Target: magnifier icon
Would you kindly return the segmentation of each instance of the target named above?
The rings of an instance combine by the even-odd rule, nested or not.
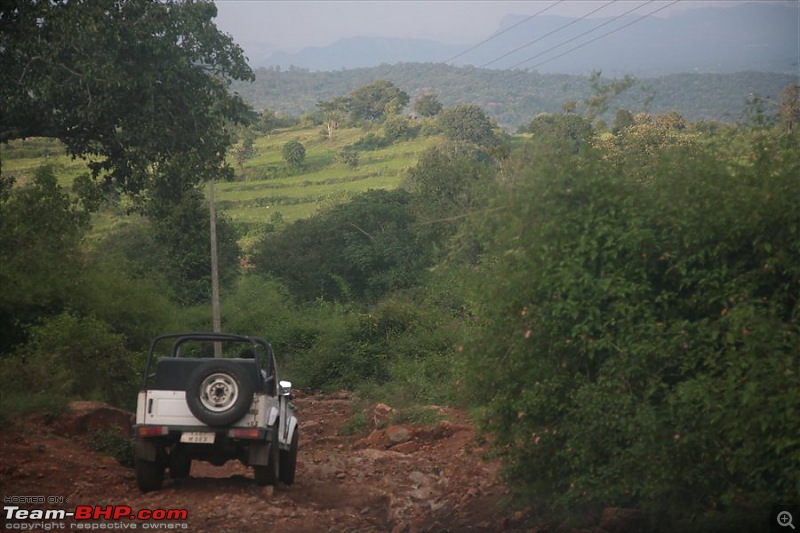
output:
[[[791,513],[787,511],[781,511],[777,516],[777,521],[780,526],[785,527],[787,526],[792,528],[794,531],[795,527],[793,524],[793,517]]]

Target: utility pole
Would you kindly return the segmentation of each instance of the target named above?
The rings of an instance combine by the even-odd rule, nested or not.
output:
[[[221,320],[218,267],[217,254],[216,221],[215,198],[215,183],[213,178],[209,180],[209,201],[210,223],[210,242],[211,264],[212,302],[213,332],[217,333],[221,332]],[[214,355],[216,359],[222,357],[222,346],[220,342],[214,342]]]

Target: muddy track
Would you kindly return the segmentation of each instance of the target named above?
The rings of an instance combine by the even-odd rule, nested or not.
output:
[[[133,471],[120,465],[115,459],[88,451],[80,439],[61,436],[57,425],[48,426],[37,420],[0,432],[0,493],[1,497],[33,495],[64,499],[62,504],[49,507],[72,510],[78,505],[123,505],[138,509],[187,509],[188,519],[172,524],[193,531],[236,532],[275,530],[296,532],[347,531],[510,531],[518,525],[502,507],[506,490],[497,480],[498,462],[485,460],[486,450],[476,442],[475,432],[463,412],[443,408],[446,421],[430,427],[406,426],[348,436],[339,435],[350,416],[351,403],[345,393],[331,396],[309,396],[296,399],[302,428],[296,481],[293,486],[257,487],[250,470],[233,461],[221,467],[194,462],[190,477],[179,481],[167,480],[160,491],[144,494],[137,491]],[[8,530],[12,521],[3,516],[3,530]],[[133,520],[130,524],[141,530],[144,524]]]

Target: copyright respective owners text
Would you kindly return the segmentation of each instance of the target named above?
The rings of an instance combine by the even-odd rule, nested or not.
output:
[[[800,519],[800,504],[780,504],[773,506],[770,515],[770,532],[779,532],[784,533],[795,532],[800,533],[798,522]]]
[[[12,495],[2,497],[3,507],[0,523],[3,531],[103,530],[188,530],[189,510],[152,508],[136,509],[124,504],[98,505],[71,501],[66,497],[55,495]]]

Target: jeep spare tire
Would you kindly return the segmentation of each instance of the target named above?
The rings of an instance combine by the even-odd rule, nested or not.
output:
[[[193,371],[187,380],[186,393],[186,401],[190,410],[197,419],[210,426],[222,426],[229,425],[239,420],[248,411],[253,399],[254,389],[253,382],[245,368],[232,361],[220,360],[215,360],[202,364]]]

